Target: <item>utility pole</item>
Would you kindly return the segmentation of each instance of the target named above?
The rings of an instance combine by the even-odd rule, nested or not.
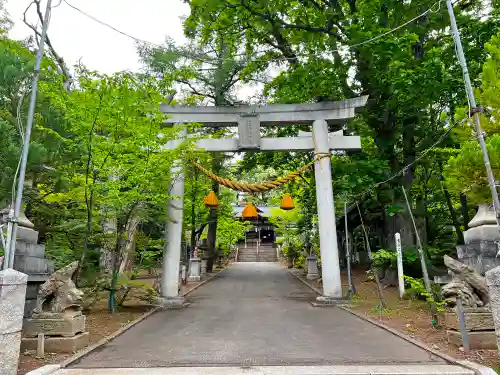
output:
[[[455,43],[458,57],[462,70],[466,91],[470,105],[470,111],[473,112],[474,119],[478,140],[482,151],[484,164],[486,169],[489,184],[492,196],[493,204],[497,220],[497,224],[500,224],[500,203],[496,187],[495,179],[492,170],[485,142],[483,131],[480,124],[479,114],[480,110],[476,107],[476,103],[464,53],[454,14],[453,7],[451,0],[446,0],[451,23],[451,29]]]
[[[30,98],[26,128],[23,144],[17,189],[14,206],[13,216],[9,215],[9,225],[12,229],[8,232],[10,236],[5,253],[7,258],[3,269],[13,268],[16,244],[17,232],[21,207],[27,160],[28,156],[31,132],[33,124],[36,101],[38,81],[39,79],[41,64],[43,58],[45,41],[50,18],[51,6],[52,0],[47,0],[47,4],[43,22],[40,43],[38,48]]]

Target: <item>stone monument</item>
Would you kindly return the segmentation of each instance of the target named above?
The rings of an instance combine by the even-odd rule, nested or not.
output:
[[[457,246],[457,254],[460,261],[474,268],[479,273],[484,276],[486,271],[500,265],[500,257],[496,257],[499,250],[497,243],[500,239],[500,233],[493,208],[488,205],[484,204],[479,206],[477,213],[469,223],[469,229],[464,232],[464,238],[465,244]]]
[[[307,274],[306,278],[309,280],[315,280],[319,278],[319,273],[317,263],[317,257],[316,255],[312,255],[308,257],[307,258]]]
[[[24,211],[21,211],[18,229],[17,233],[16,248],[14,259],[14,269],[28,275],[28,281],[26,293],[26,301],[25,305],[24,316],[27,318],[35,306],[38,290],[43,283],[47,280],[49,276],[54,270],[53,262],[45,259],[45,245],[38,244],[38,232],[34,230],[34,226],[24,214]],[[0,223],[6,223],[9,213],[9,206],[7,208],[0,210]]]
[[[190,261],[189,277],[188,278],[189,281],[200,281],[201,277],[201,260],[198,258],[191,258]]]
[[[83,293],[77,289],[71,278],[78,267],[78,262],[73,262],[52,274],[48,280],[40,287],[32,317],[25,320],[24,331],[24,336],[21,347],[25,350],[36,350],[38,334],[45,334],[45,350],[52,352],[74,352],[89,344],[89,333],[85,331],[86,318],[81,311]]]
[[[17,370],[20,351],[21,335],[27,281],[28,276],[12,269],[8,269],[0,272],[0,375],[17,375]]]
[[[478,273],[473,267],[465,264],[453,259],[448,256],[444,256],[444,262],[452,276],[452,281],[445,285],[442,289],[442,295],[448,306],[451,310],[445,313],[445,325],[447,329],[446,333],[448,342],[460,347],[463,341],[460,325],[460,313],[457,306],[457,298],[461,297],[465,330],[468,337],[469,347],[472,349],[491,349],[496,348],[496,342],[491,305],[493,306],[488,289],[485,278]]]
[[[491,309],[494,327],[495,329],[496,344],[496,348],[500,350],[500,266],[492,269],[486,272],[486,282],[489,289]]]

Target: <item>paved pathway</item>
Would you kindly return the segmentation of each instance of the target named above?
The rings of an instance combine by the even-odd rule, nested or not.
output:
[[[217,278],[193,292],[189,298],[192,305],[187,309],[162,311],[154,314],[98,350],[91,353],[70,367],[74,368],[202,366],[283,365],[403,364],[440,364],[442,360],[403,340],[338,308],[314,308],[307,301],[315,299],[315,294],[286,270],[273,263],[238,263],[222,273]]]

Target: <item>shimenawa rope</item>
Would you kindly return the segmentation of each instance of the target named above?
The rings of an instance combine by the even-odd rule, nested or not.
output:
[[[314,160],[286,176],[277,178],[275,180],[258,183],[254,183],[240,182],[224,178],[223,178],[208,170],[194,160],[190,161],[195,167],[214,181],[233,190],[251,193],[265,192],[279,187],[288,182],[292,181],[300,176],[304,171],[313,166],[315,162],[330,156],[330,153],[316,153]]]

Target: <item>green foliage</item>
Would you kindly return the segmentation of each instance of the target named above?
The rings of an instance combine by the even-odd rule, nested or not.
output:
[[[409,284],[410,288],[406,290],[405,295],[409,298],[421,299],[428,302],[436,308],[439,313],[445,310],[445,302],[442,300],[440,287],[438,284],[434,284],[431,288],[431,293],[428,292],[425,287],[422,279],[418,279],[410,277],[405,275],[404,277],[405,281]]]
[[[344,196],[351,202],[369,187],[399,172],[403,166],[409,164],[447,130],[447,123],[456,119],[458,110],[465,102],[461,71],[448,30],[449,22],[445,7],[437,7],[430,0],[422,3],[371,0],[352,2],[326,2],[281,0],[272,2],[198,0],[189,2],[191,12],[184,24],[187,35],[208,48],[224,40],[231,50],[237,50],[246,57],[257,57],[257,61],[247,63],[242,76],[247,80],[257,77],[262,81],[263,73],[271,73],[265,79],[262,101],[283,103],[316,102],[349,98],[362,93],[371,97],[360,116],[343,128],[345,133],[362,135],[363,154],[336,155],[331,159],[334,172],[333,187],[338,199]],[[407,231],[411,224],[399,185],[404,184],[407,189],[422,236],[429,246],[453,251],[457,237],[450,233],[449,226],[460,228],[460,215],[452,215],[458,195],[447,196],[442,188],[441,167],[460,145],[458,139],[449,137],[440,142],[440,149],[430,153],[406,170],[406,174],[381,185],[362,198],[372,248],[394,248],[393,236],[396,231]],[[457,17],[469,63],[470,74],[475,83],[485,58],[483,43],[498,31],[497,9],[492,6],[490,18],[481,16],[487,3],[479,2],[456,7]],[[294,170],[313,156],[306,154],[275,153],[271,155],[246,155],[243,164],[247,170],[252,172],[260,167],[274,171]],[[304,207],[302,220],[297,223],[303,233],[312,233],[315,212],[314,177],[308,170],[290,189],[300,197]],[[265,128],[267,136],[291,136],[309,128],[300,124],[288,127]],[[401,25],[431,7],[433,11],[386,36],[363,43]],[[404,236],[403,246],[414,246],[414,236]],[[304,243],[307,248],[312,248],[312,238],[306,238]]]
[[[491,194],[489,188],[481,150],[478,143],[475,139],[476,132],[471,119],[455,131],[456,135],[461,141],[460,151],[457,155],[451,156],[445,169],[446,182],[450,190],[460,193],[466,193],[472,202],[479,204],[491,202]],[[500,126],[499,117],[500,113],[499,100],[500,90],[499,86],[500,76],[500,34],[492,36],[489,42],[484,45],[488,57],[482,66],[481,81],[481,88],[476,90],[477,100],[486,111],[480,115],[481,125],[487,136],[486,143],[494,176],[498,176],[500,172]],[[464,119],[467,109],[463,108],[460,113]]]
[[[390,250],[382,249],[381,249],[374,253],[373,252],[372,260],[374,267],[378,268],[379,269],[385,269],[387,268],[395,265],[397,257],[396,252]]]
[[[245,238],[245,233],[251,229],[252,225],[246,222],[242,222],[237,220],[230,216],[222,217],[218,218],[217,225],[217,248],[219,248],[224,252],[218,256],[227,255],[234,249],[234,245],[238,243],[241,240]]]

